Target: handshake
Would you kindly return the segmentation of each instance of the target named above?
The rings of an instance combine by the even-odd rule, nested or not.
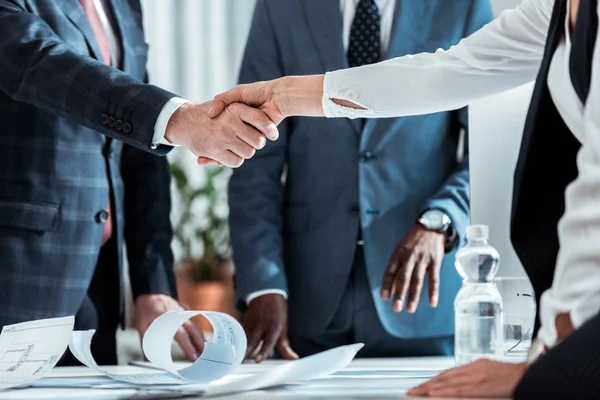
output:
[[[289,77],[270,81],[238,86],[231,90],[215,97],[214,101],[201,104],[184,104],[174,113],[169,122],[164,136],[170,143],[187,147],[197,156],[199,165],[215,163],[234,168],[240,167],[244,161],[251,158],[267,144],[267,140],[275,141],[280,136],[277,127],[285,118],[292,116],[323,116],[322,100],[323,92],[323,76],[309,76],[305,77]]]

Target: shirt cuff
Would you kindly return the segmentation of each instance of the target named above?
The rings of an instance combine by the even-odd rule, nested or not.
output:
[[[156,149],[159,145],[178,146],[173,144],[168,141],[165,137],[167,126],[173,114],[183,105],[191,102],[181,98],[175,97],[167,102],[160,113],[155,124],[153,140],[151,145],[152,149]]]
[[[271,294],[277,294],[283,296],[287,301],[287,294],[285,291],[277,289],[268,289],[264,290],[258,291],[252,293],[247,296],[246,300],[246,304],[249,305],[251,301],[261,296]]]

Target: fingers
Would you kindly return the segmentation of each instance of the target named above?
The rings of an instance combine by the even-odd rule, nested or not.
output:
[[[256,154],[256,149],[242,140],[238,139],[232,142],[230,150],[232,152],[240,158],[244,160],[252,158]]]
[[[237,86],[229,91],[216,96],[214,99],[212,108],[208,111],[208,115],[210,118],[214,118],[220,115],[225,109],[228,105],[239,102],[242,102],[242,91],[241,86]]]
[[[262,338],[263,342],[262,347],[259,352],[255,358],[255,361],[258,363],[266,359],[273,350],[281,332],[281,326],[273,324]]]
[[[417,309],[421,294],[423,286],[426,273],[430,265],[427,259],[421,258],[416,265],[416,267],[413,272],[410,284],[410,289],[407,310],[410,313],[414,313]]]
[[[183,326],[177,332],[175,336],[175,340],[178,344],[181,349],[188,360],[192,361],[196,361],[199,355],[199,353],[193,343],[187,331]]]
[[[246,358],[252,357],[259,349],[264,335],[264,331],[260,324],[256,324],[252,322],[243,324],[245,329],[247,337],[247,345]]]
[[[433,268],[429,268],[427,272],[428,276],[429,298],[430,305],[434,308],[438,306],[439,299],[440,281],[440,272],[441,262],[436,262]]]
[[[290,345],[287,337],[287,333],[283,333],[280,338],[277,344],[277,350],[284,359],[291,360],[295,360],[299,359],[298,353],[294,352]]]
[[[276,124],[262,111],[242,104],[235,104],[231,106],[232,111],[236,112],[240,119],[249,125],[253,127],[265,137],[272,141],[278,140],[279,134]],[[261,147],[254,146],[258,149],[264,147],[264,143]],[[247,142],[248,144],[253,145],[253,142]],[[244,140],[246,138],[240,137]]]
[[[465,367],[452,368],[442,373],[422,384],[412,389],[408,393],[409,396],[425,396],[430,395],[431,392],[446,387],[450,384],[458,383],[463,384],[470,379],[469,366],[463,366]]]
[[[214,160],[223,165],[227,167],[234,168],[238,168],[243,165],[245,159],[229,150],[225,150],[215,156],[214,155]]]
[[[198,354],[201,354],[204,348],[205,340],[203,335],[201,331],[195,324],[188,320],[183,326],[191,340],[192,343]]]
[[[400,252],[397,247],[392,255],[389,262],[384,274],[381,291],[381,298],[385,301],[389,300],[394,284],[396,275],[401,261],[400,258]]]
[[[400,266],[395,279],[393,293],[393,308],[395,312],[401,312],[403,308],[410,283],[410,279],[414,269],[416,260],[412,253],[411,254],[403,256],[404,263]]]
[[[203,166],[214,164],[218,165],[220,167],[224,165],[210,158],[204,157],[198,157],[197,162],[198,165]]]

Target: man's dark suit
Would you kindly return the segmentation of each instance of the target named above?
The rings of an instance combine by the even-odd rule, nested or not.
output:
[[[580,145],[565,124],[555,106],[547,86],[548,73],[553,56],[560,39],[564,34],[567,0],[556,0],[550,27],[544,59],[537,79],[522,142],[520,155],[515,174],[512,226],[512,240],[516,251],[525,268],[534,288],[538,305],[541,296],[552,284],[559,245],[557,229],[558,221],[565,211],[565,189],[577,176],[576,158]],[[550,399],[575,399],[600,398],[600,318],[596,317],[535,363],[529,370],[515,392],[515,399],[545,398]],[[590,88],[592,59],[598,24],[596,0],[581,0],[578,20],[574,31],[570,65],[572,84],[584,105]],[[536,318],[536,333],[540,326],[539,318]]]
[[[169,173],[167,160],[130,146],[150,151],[155,122],[163,106],[175,95],[150,85],[142,85],[146,77],[147,47],[144,41],[139,0],[106,2],[115,22],[123,53],[121,71],[99,62],[99,48],[78,0],[0,0],[0,224],[0,326],[26,320],[76,314],[82,305],[97,302],[98,320],[110,320],[113,337],[122,307],[120,278],[122,265],[122,242],[126,241],[134,296],[149,293],[174,294],[172,269],[169,186]],[[100,214],[105,208],[112,192],[113,238],[100,253],[103,227]],[[154,153],[165,154],[171,147],[161,146]],[[94,285],[90,285],[95,272]]]

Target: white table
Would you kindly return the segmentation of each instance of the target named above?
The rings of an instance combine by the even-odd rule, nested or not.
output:
[[[433,357],[431,358],[382,359],[356,359],[347,369],[329,377],[272,389],[219,397],[224,400],[235,399],[245,400],[256,399],[340,399],[349,400],[406,399],[405,391],[427,379],[414,377],[410,378],[399,376],[410,371],[418,371],[422,375],[427,375],[435,371],[446,369],[454,365],[453,358]],[[94,400],[99,399],[120,399],[131,398],[131,392],[119,390],[69,389],[25,389],[1,394],[0,399],[50,399],[54,398],[63,400],[72,399]],[[81,367],[70,367],[66,368],[56,368],[52,373],[52,377],[79,376],[98,376],[89,369]],[[239,372],[244,373],[254,373],[263,371],[282,361],[267,361],[261,364],[247,363],[241,366]],[[125,373],[151,371],[146,368],[131,366],[117,366],[109,369],[115,373]],[[136,397],[137,400],[145,397]]]

